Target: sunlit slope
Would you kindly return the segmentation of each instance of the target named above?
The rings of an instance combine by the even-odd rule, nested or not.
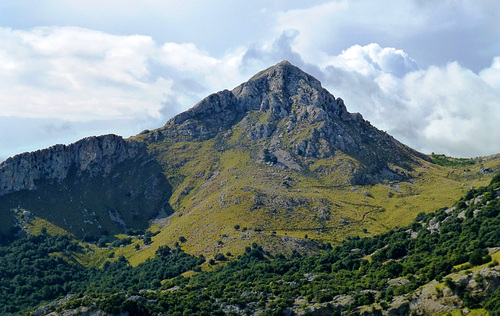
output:
[[[332,158],[320,159],[307,158],[310,163],[307,169],[295,170],[264,160],[264,151],[268,144],[266,140],[252,144],[242,143],[239,133],[228,132],[225,141],[217,138],[202,142],[177,143],[165,151],[159,150],[162,146],[157,143],[150,150],[156,150],[161,163],[176,167],[166,168],[166,176],[175,184],[170,203],[176,211],[174,215],[163,221],[156,222],[161,231],[153,240],[153,245],[144,248],[130,259],[134,264],[154,255],[154,251],[161,245],[180,243],[187,252],[212,256],[218,253],[238,254],[255,241],[271,251],[290,252],[294,249],[301,251],[315,251],[318,242],[339,242],[347,236],[359,235],[366,236],[409,224],[421,212],[428,212],[451,205],[470,188],[487,184],[493,173],[484,173],[484,169],[499,170],[500,161],[497,157],[479,158],[466,165],[441,166],[422,160],[414,164],[405,181],[389,181],[368,185],[354,185],[349,182],[349,168],[358,162],[352,158],[341,153]],[[319,166],[335,166],[328,174],[317,172]]]
[[[452,204],[469,188],[489,183],[492,172],[499,169],[499,159],[494,157],[466,161],[438,156],[427,156],[404,145],[386,133],[375,128],[359,114],[348,112],[342,100],[335,97],[322,87],[319,81],[287,62],[283,62],[261,72],[231,91],[225,90],[209,96],[187,111],[173,118],[162,128],[142,133],[132,139],[147,144],[149,154],[157,159],[173,189],[169,203],[176,212],[166,220],[155,222],[155,229],[162,231],[153,238],[153,244],[139,251],[132,261],[138,262],[149,256],[161,245],[179,242],[186,251],[211,256],[217,253],[241,253],[245,247],[256,241],[270,251],[314,251],[321,242],[338,242],[347,236],[374,234],[410,223],[418,213],[432,211]]]

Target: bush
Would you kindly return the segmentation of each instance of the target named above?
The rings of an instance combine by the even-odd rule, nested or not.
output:
[[[223,255],[224,254],[219,253],[215,255],[214,258],[215,260],[220,261],[224,261],[228,259]]]

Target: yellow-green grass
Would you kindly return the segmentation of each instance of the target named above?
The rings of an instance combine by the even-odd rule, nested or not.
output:
[[[132,243],[126,246],[120,247],[105,247],[101,248],[94,244],[82,243],[81,244],[85,249],[83,253],[74,253],[74,259],[84,266],[89,267],[102,267],[106,261],[116,261],[121,255],[128,259],[134,256],[138,251],[134,248],[137,243],[140,247],[144,247],[143,241],[136,238],[132,236]],[[122,234],[119,238],[128,237],[128,236]]]
[[[485,267],[490,265],[492,262],[497,261],[495,262],[500,262],[500,251],[496,251],[498,252],[491,254],[491,261],[482,265],[477,266],[468,268],[467,267],[471,264],[467,263],[469,262],[454,266],[453,268],[455,271],[459,271],[465,269],[463,268],[467,268],[466,271],[472,271],[472,272],[480,270]]]
[[[36,216],[34,216],[34,217],[27,225],[27,231],[32,234],[36,235],[40,234],[44,229],[46,233],[47,233],[51,235],[67,235],[71,236],[71,234],[67,231],[46,220]]]
[[[146,247],[131,257],[131,263],[136,264],[152,256],[158,247],[165,244],[172,246],[181,236],[187,239],[181,247],[189,253],[206,255],[208,259],[217,253],[230,252],[237,255],[253,242],[262,243],[273,249],[283,244],[283,236],[314,239],[336,243],[352,235],[368,236],[410,224],[418,213],[433,211],[443,207],[450,207],[470,188],[488,184],[493,174],[481,174],[479,164],[468,166],[464,170],[436,165],[424,162],[412,172],[415,180],[411,182],[388,183],[366,186],[339,185],[334,174],[329,177],[311,177],[303,173],[255,162],[250,156],[248,151],[236,148],[220,154],[211,150],[212,143],[197,144],[203,155],[191,154],[195,159],[186,163],[180,170],[184,179],[172,196],[173,201],[177,203],[176,213],[156,237],[150,247]],[[274,208],[267,205],[255,206],[253,200],[258,197],[259,192],[268,197],[285,200],[292,199],[303,201],[304,205],[300,205],[289,208]],[[198,169],[203,159],[199,157],[207,157],[217,163],[208,168],[212,171],[202,179],[193,175],[202,170],[207,170],[206,162]],[[313,210],[325,206],[330,213],[327,220],[319,221]],[[192,187],[189,194],[182,196],[177,192],[186,187],[187,183]],[[499,160],[484,162],[484,167],[498,167]],[[332,164],[336,162],[319,161],[313,167]],[[290,187],[283,186],[283,179],[292,178]],[[241,231],[245,226],[248,231]],[[235,230],[237,224],[241,229]]]
[[[485,309],[467,309],[468,311],[467,315],[465,312],[466,309],[461,309],[448,313],[441,313],[438,315],[442,315],[461,316],[465,315],[470,316],[486,316],[490,315],[488,311]]]

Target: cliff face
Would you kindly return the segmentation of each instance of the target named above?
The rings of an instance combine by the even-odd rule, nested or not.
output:
[[[91,235],[97,238],[103,234],[123,232],[126,228],[146,228],[149,220],[160,214],[168,214],[172,212],[168,202],[171,193],[171,189],[159,165],[148,153],[144,144],[123,139],[115,135],[85,138],[71,145],[57,145],[47,149],[18,155],[0,164],[0,216],[11,226],[15,223],[13,210],[23,209],[64,229],[79,236]],[[10,228],[5,224],[0,230],[4,232]]]
[[[70,171],[76,172],[76,176],[80,176],[85,173],[92,177],[99,175],[104,176],[109,175],[114,166],[139,155],[140,147],[138,143],[134,142],[127,142],[120,137],[115,135],[106,135],[99,137],[92,137],[86,138],[68,146],[62,145],[56,145],[47,149],[29,153],[24,153],[8,159],[0,165],[0,196],[10,193],[25,190],[36,190],[36,182],[40,180],[51,181],[60,181],[66,179]]]

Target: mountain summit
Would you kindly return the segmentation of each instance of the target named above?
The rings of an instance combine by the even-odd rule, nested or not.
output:
[[[344,154],[354,159],[351,182],[359,184],[374,183],[384,180],[400,180],[405,178],[407,174],[405,170],[411,169],[411,164],[428,157],[402,144],[387,134],[375,128],[358,113],[349,113],[346,108],[342,99],[336,98],[320,85],[318,80],[287,61],[282,61],[276,65],[260,72],[231,91],[225,90],[208,96],[189,110],[169,120],[164,128],[157,131],[152,139],[157,140],[159,135],[175,139],[180,138],[189,141],[201,141],[213,138],[225,131],[239,129],[246,139],[239,139],[244,143],[251,141],[267,147],[269,154],[275,156],[278,163],[288,167],[307,169],[305,158],[321,159],[330,158]]]

